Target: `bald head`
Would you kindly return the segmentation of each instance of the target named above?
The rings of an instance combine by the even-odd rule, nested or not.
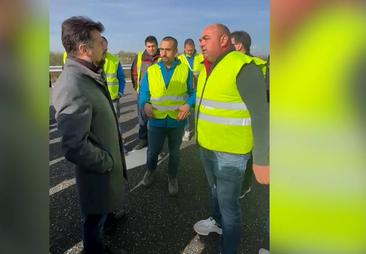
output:
[[[232,48],[230,37],[230,31],[225,25],[219,24],[213,24],[206,27],[203,31],[199,40],[202,53],[207,60],[212,63],[216,61],[216,59],[225,53]]]
[[[221,24],[215,24],[211,25],[213,28],[217,30],[220,35],[223,35],[230,36],[231,32],[230,34],[230,31],[225,25]]]

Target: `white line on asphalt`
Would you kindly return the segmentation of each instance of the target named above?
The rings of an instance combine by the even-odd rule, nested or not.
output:
[[[68,250],[63,253],[65,254],[73,254],[80,253],[80,252],[83,248],[83,242],[81,241],[79,242],[71,248]]]
[[[61,141],[61,137],[60,137],[53,139],[49,141],[49,144],[53,144],[57,143]]]
[[[198,234],[196,234],[192,240],[187,244],[182,253],[183,254],[188,253],[192,253],[192,251],[196,254],[201,254],[205,247],[204,243],[200,241],[200,238]]]
[[[76,182],[75,178],[71,178],[73,179],[66,180],[57,185],[53,187],[49,190],[49,196],[51,196],[56,193],[65,189],[75,184]]]
[[[159,158],[159,160],[157,164],[159,165],[169,157],[169,153],[168,153],[163,156],[164,157]],[[143,186],[142,181],[142,179],[138,184],[131,189],[130,192],[132,192],[139,188],[139,187]],[[130,167],[128,170],[131,169]]]
[[[49,166],[51,166],[65,159],[65,157],[61,157],[56,159],[55,159],[49,162]]]
[[[57,128],[52,128],[54,129],[50,129],[49,132],[49,133],[53,133],[53,132],[57,131]]]
[[[134,191],[134,190],[143,185],[142,183],[142,179],[137,185],[130,190],[130,193]]]
[[[146,164],[146,157],[147,149],[146,147],[140,150],[135,150],[128,152],[129,153],[125,156],[126,162],[127,170],[129,170],[145,164]]]

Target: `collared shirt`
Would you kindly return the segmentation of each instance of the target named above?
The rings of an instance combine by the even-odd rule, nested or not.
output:
[[[149,125],[156,127],[181,127],[185,125],[187,120],[178,121],[167,116],[165,119],[151,119],[148,121]],[[140,107],[144,107],[144,105],[150,101],[150,94],[148,82],[148,73],[146,72],[141,82],[140,90],[139,94],[138,103]],[[160,68],[163,79],[167,88],[174,72],[176,66],[182,63],[177,59],[175,59],[170,68],[166,67],[162,61],[157,63]],[[195,104],[196,96],[195,92],[193,88],[193,76],[191,71],[189,70],[187,81],[187,93],[188,97],[185,102],[192,108]]]

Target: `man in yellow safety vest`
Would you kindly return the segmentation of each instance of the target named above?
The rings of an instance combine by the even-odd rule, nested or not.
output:
[[[158,43],[156,37],[151,35],[146,37],[145,42],[145,50],[142,52],[138,52],[132,64],[131,69],[131,78],[134,88],[136,89],[137,95],[139,95],[140,83],[149,66],[157,62],[159,58]],[[148,135],[147,126],[147,121],[148,121],[143,108],[138,107],[138,111],[139,131],[138,135],[139,137],[139,142],[135,148],[137,151],[147,146]]]
[[[196,222],[193,229],[200,235],[206,235],[213,231],[222,235],[220,242],[220,253],[237,253],[240,241],[240,230],[241,212],[239,200],[242,180],[251,151],[253,155],[253,170],[261,172],[261,174],[255,174],[259,183],[268,183],[269,179],[268,153],[269,149],[269,123],[264,80],[263,76],[258,67],[253,62],[252,58],[239,52],[234,51],[231,42],[229,29],[221,24],[214,24],[205,28],[201,34],[200,41],[200,47],[207,63],[200,73],[198,80],[196,98],[196,137],[199,148],[201,160],[207,177],[212,205],[212,217]]]
[[[177,53],[177,40],[171,36],[167,36],[160,42],[160,53],[161,61],[149,67],[141,83],[139,102],[139,107],[144,108],[146,114],[149,118],[147,161],[147,170],[142,181],[143,185],[150,186],[154,179],[154,173],[157,167],[158,156],[162,149],[165,139],[168,138],[169,148],[168,187],[169,195],[173,196],[178,194],[178,185],[177,176],[179,164],[180,150],[184,128],[189,111],[195,103],[195,93],[193,89],[193,81],[192,72],[186,64],[182,63],[175,57]]]
[[[180,55],[179,55],[178,59],[183,63],[187,64],[191,71],[193,72],[195,79],[197,78],[200,71],[203,67],[203,55],[199,53],[197,53],[193,39],[189,38],[184,41],[184,53]],[[183,137],[183,141],[189,141],[191,135],[194,130],[194,121],[193,123],[194,115],[194,111],[195,110],[191,109],[191,115],[192,116],[188,117],[187,123],[185,127],[185,132]]]

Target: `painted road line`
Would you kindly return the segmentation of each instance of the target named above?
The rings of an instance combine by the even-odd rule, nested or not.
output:
[[[53,144],[61,142],[61,139],[63,138],[59,137],[51,140],[49,140],[49,144]]]
[[[81,253],[81,251],[83,248],[83,242],[81,241],[79,242],[71,248],[68,250],[63,253],[65,254],[72,254]]]
[[[51,166],[59,162],[64,160],[66,158],[62,156],[62,157],[55,159],[49,162],[49,166]]]
[[[76,182],[75,178],[71,178],[73,179],[66,180],[57,185],[53,187],[49,190],[49,196],[51,196],[56,193],[61,191],[75,184]]]
[[[49,132],[49,133],[53,133],[53,132],[57,131],[57,128],[52,128],[54,129],[50,129]]]

